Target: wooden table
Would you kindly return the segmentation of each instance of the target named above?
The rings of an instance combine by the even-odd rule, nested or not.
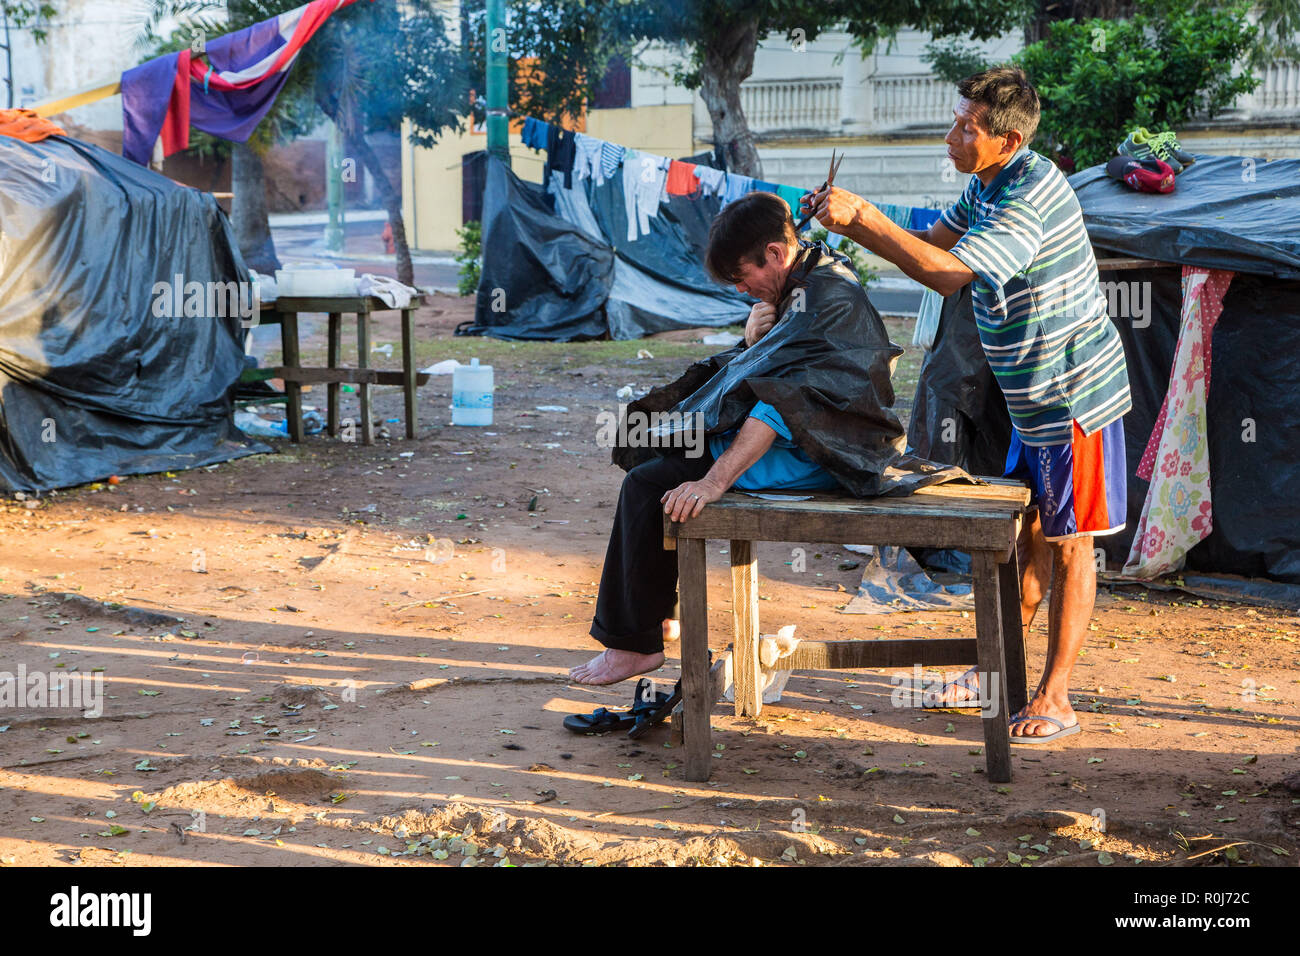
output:
[[[307,297],[281,297],[262,307],[260,323],[281,325],[283,365],[259,370],[264,378],[282,378],[285,383],[289,440],[300,442],[303,436],[301,385],[312,383],[327,383],[327,429],[331,436],[338,436],[340,387],[344,383],[355,384],[360,402],[361,441],[369,446],[374,440],[370,385],[395,385],[404,388],[406,437],[414,440],[417,430],[416,388],[428,382],[429,375],[415,371],[413,313],[423,302],[422,297],[413,297],[408,307],[396,309],[374,296]],[[402,370],[368,369],[371,342],[369,320],[373,312],[400,311],[402,330]],[[298,313],[323,312],[328,314],[327,367],[301,367],[300,360]],[[356,368],[339,367],[341,348],[341,321],[344,313],[356,315],[358,359]]]
[[[728,540],[733,589],[735,714],[757,716],[761,710],[757,574],[754,541],[850,542],[964,550],[972,554],[976,637],[847,641],[803,641],[780,665],[792,669],[849,669],[976,664],[983,675],[997,675],[994,713],[983,716],[987,772],[991,781],[1010,781],[1009,715],[1026,704],[1025,664],[1015,543],[1030,494],[1022,482],[988,478],[986,486],[952,483],[932,486],[907,497],[863,499],[818,494],[808,501],[768,501],[733,492],[706,506],[699,516],[679,524],[665,517],[665,548],[676,549],[678,558],[686,779],[706,782],[711,772],[710,710],[717,697],[717,673],[710,673],[708,647],[706,539]],[[993,680],[980,688],[986,694]]]

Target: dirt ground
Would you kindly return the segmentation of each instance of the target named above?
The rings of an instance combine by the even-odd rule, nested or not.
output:
[[[597,689],[570,684],[565,671],[597,649],[587,632],[621,473],[595,443],[598,412],[616,407],[615,389],[663,382],[710,348],[688,340],[522,346],[450,336],[467,303],[441,296],[420,315],[420,362],[479,354],[497,368],[497,423],[487,430],[450,428],[450,376],[435,377],[420,393],[421,437],[360,446],[322,437],[204,470],[131,478],[5,505],[0,525],[0,671],[103,675],[103,716],[88,720],[75,708],[0,707],[0,862],[11,865],[921,865],[966,866],[1294,865],[1300,858],[1300,797],[1281,782],[1296,771],[1300,619],[1291,613],[1129,588],[1103,591],[1072,690],[1084,732],[1043,749],[1013,748],[1013,783],[999,786],[985,780],[980,721],[974,710],[929,712],[891,706],[891,672],[799,672],[758,720],[733,718],[729,704],[715,707],[713,780],[687,783],[666,723],[638,742],[617,734],[578,737],[561,729],[562,715],[631,704],[631,684]],[[960,613],[848,615],[839,612],[859,581],[841,542],[807,542],[808,571],[792,570],[789,543],[759,548],[763,632],[791,623],[804,638],[973,635],[973,620]],[[710,543],[710,645],[729,644],[730,592],[725,543]],[[1040,671],[1047,640],[1041,622],[1027,635],[1031,675]],[[400,393],[378,389],[378,418],[400,418]],[[656,681],[667,688],[680,674],[672,645]],[[397,338],[381,325],[376,344]]]

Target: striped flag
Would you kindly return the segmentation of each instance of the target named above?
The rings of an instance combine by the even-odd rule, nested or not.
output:
[[[198,57],[189,49],[155,58],[122,74],[121,85],[124,127],[123,156],[143,165],[148,163],[160,138],[164,157],[188,147],[190,126],[224,139],[243,143],[272,106],[299,52],[332,13],[356,0],[313,0],[303,6],[206,43],[206,49]]]

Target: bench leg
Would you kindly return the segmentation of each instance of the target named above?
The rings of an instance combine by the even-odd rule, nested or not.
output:
[[[975,594],[977,651],[981,696],[987,699],[991,694],[990,711],[983,714],[987,774],[991,781],[1001,783],[1010,782],[1011,776],[1010,741],[1008,725],[1006,670],[1002,637],[1003,620],[1001,607],[998,556],[989,552],[975,551],[972,555]]]
[[[405,418],[406,436],[408,440],[415,440],[417,433],[417,378],[413,323],[414,309],[405,309],[401,311],[404,385]]]
[[[686,756],[686,780],[700,782],[707,781],[711,773],[711,755],[712,751],[710,717],[711,704],[708,653],[707,587],[705,556],[706,540],[682,538],[677,540],[678,572],[679,576],[682,676],[684,703],[684,737]]]
[[[360,411],[361,440],[364,445],[372,445],[374,441],[373,419],[371,409],[371,385],[364,383],[360,383],[356,386],[359,399]],[[364,310],[357,313],[358,368],[367,368],[369,363],[370,339],[369,312]]]
[[[733,679],[736,716],[756,717],[761,713],[762,701],[761,687],[762,681],[758,649],[759,633],[757,581],[757,564],[753,552],[753,543],[747,540],[731,540],[729,550],[732,574],[734,639]]]
[[[287,428],[289,439],[297,444],[303,440],[303,425],[301,396],[302,392],[301,383],[285,378],[285,384]],[[297,313],[287,312],[281,314],[282,350],[284,366],[289,369],[298,369],[301,364],[300,360],[298,318]]]
[[[1009,561],[998,566],[999,591],[1001,610],[1003,647],[1006,666],[1006,689],[1008,717],[1023,708],[1027,702],[1025,650],[1021,613],[1019,572],[1016,553],[1013,548]]]
[[[341,313],[328,313],[328,324],[327,363],[329,368],[337,368],[341,359]],[[327,384],[327,430],[330,437],[337,437],[339,432],[339,416],[341,384],[336,382]]]

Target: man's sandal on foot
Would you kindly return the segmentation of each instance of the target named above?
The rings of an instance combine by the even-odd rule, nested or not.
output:
[[[1039,736],[1010,735],[1011,744],[1034,745],[1047,743],[1081,732],[1081,727],[1077,722],[1067,727],[1063,722],[1053,717],[1027,715],[1014,718],[1010,723],[1013,727],[1018,724],[1033,720],[1041,720],[1056,725],[1059,729],[1050,734]]]
[[[589,714],[566,716],[563,721],[564,728],[578,734],[601,734],[613,731],[621,731],[635,728],[639,721],[657,710],[670,695],[660,692],[647,699],[651,681],[647,677],[637,681],[633,707],[625,711],[611,711],[603,707],[597,709]]]

